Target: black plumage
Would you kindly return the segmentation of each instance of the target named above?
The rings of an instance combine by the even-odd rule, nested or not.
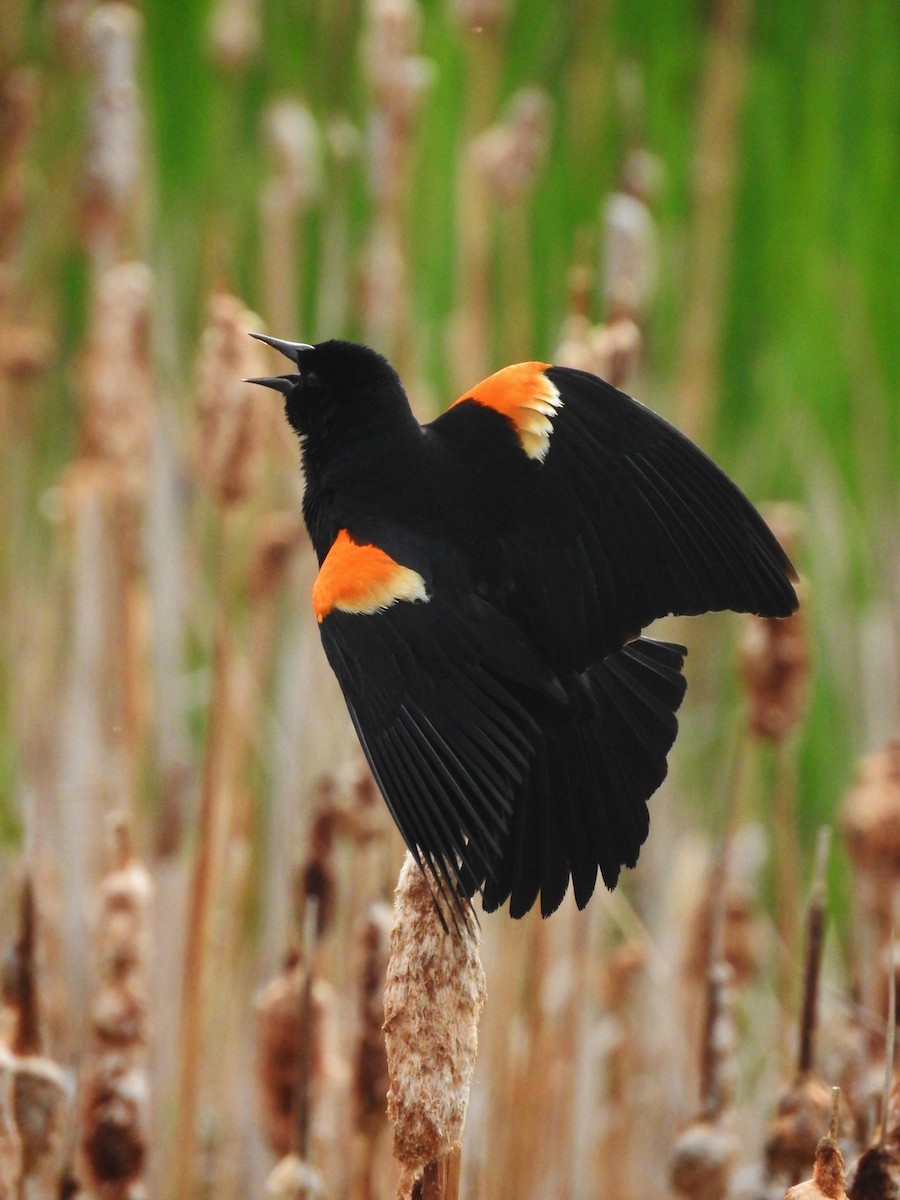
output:
[[[408,846],[458,908],[478,890],[487,911],[509,902],[511,915],[522,916],[539,900],[545,916],[558,907],[571,881],[579,908],[591,898],[598,873],[612,889],[623,865],[634,866],[649,827],[647,801],[664,779],[684,690],[684,648],[640,636],[657,617],[725,609],[786,617],[797,605],[791,565],[756,510],[717,466],[671,425],[614,387],[584,372],[537,363],[518,365],[485,380],[428,426],[415,421],[399,378],[384,358],[362,346],[333,340],[312,347],[266,339],[293,358],[295,374],[262,381],[284,393],[287,418],[300,437],[305,475],[304,516],[321,566],[313,596],[324,646],[377,782]]]

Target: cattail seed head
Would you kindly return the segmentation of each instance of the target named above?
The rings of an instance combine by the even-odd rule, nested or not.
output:
[[[286,1156],[297,1149],[299,1089],[301,1061],[305,1052],[308,1056],[310,1085],[313,1093],[321,1092],[327,1071],[327,1030],[334,1004],[334,993],[323,979],[315,978],[311,987],[308,1023],[303,1022],[303,1000],[306,987],[306,972],[297,954],[290,954],[280,973],[259,991],[255,1000],[258,1050],[257,1071],[264,1137],[275,1155]]]
[[[671,1182],[676,1194],[689,1200],[724,1200],[738,1155],[739,1145],[735,1131],[717,1121],[698,1119],[687,1126],[677,1138],[673,1147],[670,1171]]]
[[[321,141],[317,122],[308,108],[297,100],[282,99],[274,102],[265,113],[264,133],[274,164],[274,177],[277,182],[281,202],[295,211],[306,210],[317,197],[322,185]]]
[[[211,12],[208,29],[208,43],[211,59],[221,70],[231,73],[240,73],[258,58],[262,41],[261,14],[258,0],[218,0]]]
[[[82,1146],[92,1180],[110,1200],[128,1200],[135,1194],[128,1186],[139,1182],[144,1169],[147,1147],[147,1115],[149,1100],[146,1069],[135,1063],[132,1055],[126,1052],[119,1054],[106,1052],[94,1061],[83,1082],[83,1119],[85,1131]]]
[[[196,386],[198,417],[194,457],[199,476],[213,495],[226,507],[247,501],[257,487],[262,472],[264,448],[280,412],[259,386],[243,382],[244,378],[266,375],[266,363],[259,343],[247,335],[263,324],[235,296],[219,292],[208,305],[207,322],[201,337]]]
[[[142,481],[148,468],[154,419],[154,388],[150,366],[150,311],[153,277],[149,267],[137,261],[116,265],[103,274],[97,287],[92,320],[92,329],[81,367],[82,416],[80,434],[82,455],[112,464],[124,470],[135,484]]]
[[[46,370],[55,348],[54,339],[48,330],[37,326],[14,324],[4,324],[0,331],[0,375],[15,385],[28,384]]]
[[[831,1090],[819,1077],[807,1076],[785,1092],[779,1100],[775,1116],[771,1122],[765,1148],[766,1165],[773,1174],[795,1179],[809,1169],[809,1164],[814,1158],[821,1130],[828,1125],[831,1103]]]
[[[761,919],[758,899],[750,887],[730,880],[726,885],[721,914],[722,957],[732,970],[735,986],[742,987],[758,974],[763,961],[765,949],[765,931]],[[700,896],[700,901],[691,917],[685,959],[685,969],[688,975],[698,981],[702,980],[708,961],[715,897],[707,891]]]
[[[841,821],[849,853],[855,867],[863,874],[888,884],[900,879],[900,741],[890,743],[879,751],[863,759],[859,767],[857,782],[844,801]]]
[[[551,107],[547,94],[536,88],[527,88],[516,93],[509,104],[505,118],[500,123],[483,133],[473,144],[471,153],[475,167],[489,191],[501,202],[512,204],[522,199],[533,184],[541,167],[549,144]]]
[[[265,1194],[275,1200],[323,1200],[325,1193],[324,1181],[316,1170],[294,1153],[285,1155],[268,1176],[265,1185]]]
[[[416,0],[369,0],[366,10],[366,36],[364,46],[364,62],[376,107],[396,132],[407,129],[418,110],[421,100],[433,77],[433,63],[416,55],[421,25],[421,16]]]
[[[751,732],[760,739],[776,742],[783,741],[803,717],[809,673],[810,659],[801,585],[799,589],[801,608],[788,618],[749,616],[745,623],[740,646],[740,662],[748,703],[748,722]],[[802,524],[802,516],[794,505],[778,504],[764,507],[764,514],[773,533],[790,558],[795,554]]]
[[[275,511],[264,513],[258,523],[250,560],[248,590],[252,600],[259,601],[269,598],[276,593],[283,581],[298,548],[306,538],[302,519],[294,513]]]
[[[850,1200],[900,1200],[900,1152],[892,1146],[874,1146],[865,1151],[860,1157],[853,1170],[851,1183],[848,1192]]]
[[[154,889],[149,873],[135,855],[126,816],[118,812],[113,819],[114,862],[99,887],[99,914],[97,928],[98,962],[102,983],[91,1005],[92,1047],[81,1079],[81,1127],[80,1152],[84,1173],[95,1192],[108,1200],[134,1200],[142,1194],[148,1142],[149,1096],[147,1061],[149,1033],[146,974],[150,932],[150,914]]]
[[[633,317],[645,314],[652,301],[657,285],[659,252],[656,226],[647,204],[638,190],[629,188],[630,177],[637,174],[637,169],[628,163],[626,167],[626,180],[623,190],[608,195],[603,210],[603,267],[602,284],[604,311],[610,317]]]
[[[789,1188],[785,1195],[785,1200],[848,1200],[845,1188],[845,1166],[842,1153],[836,1141],[832,1137],[828,1136],[821,1139],[816,1147],[812,1179]]]
[[[411,855],[407,853],[398,882],[385,995],[385,1033],[390,1080],[387,1111],[394,1126],[394,1155],[413,1175],[460,1144],[477,1050],[478,1019],[486,997],[485,980],[478,953],[479,935],[470,925],[456,929],[443,923],[428,880]]]
[[[60,1173],[67,1145],[70,1090],[65,1076],[56,1063],[44,1057],[27,1056],[15,1059],[14,1092],[14,1111],[21,1141],[23,1195],[50,1195]]]
[[[154,891],[153,882],[147,870],[134,855],[124,822],[116,828],[118,859],[115,866],[102,880],[99,891],[100,911],[98,926],[98,944],[100,951],[101,970],[108,979],[115,980],[142,967],[146,963],[149,937],[150,912]]]

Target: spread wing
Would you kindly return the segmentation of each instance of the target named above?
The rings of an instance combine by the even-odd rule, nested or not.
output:
[[[657,617],[727,609],[784,617],[797,607],[793,568],[761,517],[735,484],[705,454],[665,420],[604,381],[583,371],[527,362],[504,369],[472,389],[427,428],[473,472],[494,472],[501,485],[517,495],[520,518],[501,528],[494,551],[497,579],[512,580],[502,605],[527,630],[557,670],[584,670],[635,636]]]
[[[549,704],[564,702],[562,687],[494,608],[472,594],[437,594],[430,579],[374,545],[358,545],[342,530],[322,564],[312,595],[324,648],[341,687],[364,752],[404,841],[421,865],[427,865],[450,905],[462,914],[464,894],[472,889],[461,882],[462,862],[480,880],[495,878],[513,816],[523,791],[541,733],[521,697],[525,694],[543,695]]]

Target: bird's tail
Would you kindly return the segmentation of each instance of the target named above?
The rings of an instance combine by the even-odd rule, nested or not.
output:
[[[677,735],[676,713],[687,687],[681,670],[687,650],[678,645],[639,637],[572,681],[569,705],[540,720],[544,738],[533,765],[527,791],[514,816],[504,842],[502,859],[482,887],[483,907],[491,912],[509,899],[512,917],[524,916],[540,895],[542,915],[548,915],[560,905],[571,877],[577,906],[584,907],[594,891],[598,869],[608,889],[615,886],[622,865],[634,866],[649,829],[647,801],[667,775],[666,756]]]

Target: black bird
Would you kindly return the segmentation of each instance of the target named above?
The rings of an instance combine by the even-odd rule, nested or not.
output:
[[[664,780],[684,690],[684,647],[640,636],[656,617],[726,609],[785,617],[797,608],[792,565],[754,507],[720,469],[672,425],[616,388],[585,372],[534,361],[506,367],[474,387],[437,419],[423,426],[414,418],[399,376],[384,358],[365,346],[334,340],[311,346],[254,334],[286,355],[297,369],[284,376],[255,380],[284,394],[286,417],[300,438],[305,481],[303,514],[321,567],[311,595],[324,646],[370,766],[406,845],[460,913],[478,890],[488,912],[508,902],[513,918],[529,912],[538,897],[545,917],[559,907],[571,878],[576,904],[587,905],[599,874],[613,889],[622,865],[634,866],[649,829],[648,799]]]

